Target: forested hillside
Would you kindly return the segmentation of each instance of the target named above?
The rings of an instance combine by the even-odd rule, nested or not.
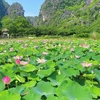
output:
[[[89,33],[94,31],[99,32],[100,32],[100,1],[98,0],[45,0],[44,4],[42,5],[38,19],[37,25],[42,26],[40,25],[45,25],[49,27],[54,27],[58,29],[60,30],[58,31],[64,31],[63,35],[64,33],[66,35],[71,34]],[[62,35],[62,32],[61,33]]]
[[[29,35],[29,34],[38,36],[43,35],[58,35],[67,36],[71,35],[79,37],[90,37],[91,34],[99,34],[100,36],[100,0],[44,0],[46,1],[42,4],[39,15],[34,17],[30,16],[29,16],[25,18],[24,13],[24,9],[21,4],[17,3],[13,3],[13,4],[9,6],[5,1],[0,1],[0,7],[3,9],[0,9],[1,14],[0,17],[3,17],[1,21],[1,23],[0,25],[2,28],[7,27],[9,30],[11,34]],[[8,15],[4,17],[3,16],[5,15]],[[25,20],[23,21],[20,20]]]

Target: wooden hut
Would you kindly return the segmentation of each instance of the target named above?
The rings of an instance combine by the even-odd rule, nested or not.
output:
[[[9,32],[8,34],[9,30],[6,28],[5,27],[2,31],[2,37],[5,38],[9,38]]]

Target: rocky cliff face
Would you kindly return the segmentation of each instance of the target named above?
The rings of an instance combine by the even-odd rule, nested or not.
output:
[[[98,16],[100,13],[100,1],[98,0],[45,0],[45,1],[41,7],[40,12],[38,18],[38,20],[37,24],[40,25],[50,25],[59,26],[62,22],[62,24],[66,23],[67,24],[73,23],[74,24],[87,24],[87,25],[91,23],[92,19],[94,21]]]
[[[8,9],[10,5],[6,2],[4,0],[0,0],[0,18],[1,18],[6,15],[7,15],[7,9]]]
[[[55,13],[57,9],[58,3],[59,5],[59,0],[46,0],[43,4],[40,11],[39,17],[44,21],[47,21],[45,20],[49,19],[49,17]]]
[[[93,0],[87,0],[85,1],[86,5],[87,5],[91,4]]]
[[[23,16],[24,16],[24,10],[21,4],[17,3],[18,2],[11,4],[13,5],[9,5],[6,1],[5,3],[5,0],[0,0],[0,20],[3,16],[8,15],[12,17]]]
[[[13,3],[8,9],[8,15],[11,16],[15,16],[13,17],[20,16],[24,16],[24,10],[21,4],[20,4],[16,2],[17,3]]]
[[[33,17],[34,16],[28,16],[25,18],[29,20],[28,21],[34,26],[36,25],[36,22],[38,18],[37,16]]]

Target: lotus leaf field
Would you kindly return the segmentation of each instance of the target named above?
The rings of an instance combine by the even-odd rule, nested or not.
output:
[[[33,40],[28,39],[26,40],[14,40],[0,41],[0,100],[100,100],[100,42],[99,40],[85,39],[54,39],[45,39]]]

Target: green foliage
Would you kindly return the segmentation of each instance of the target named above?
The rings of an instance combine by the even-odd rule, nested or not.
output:
[[[25,17],[17,16],[19,17],[15,18],[14,19],[8,16],[5,16],[2,20],[2,26],[3,28],[7,28],[8,29],[10,34],[13,35],[18,36],[16,35],[21,36],[27,35],[25,34],[26,30],[27,29],[32,27],[32,26]]]
[[[1,21],[0,27],[9,29],[10,36],[16,36],[14,37],[21,36],[43,36],[48,35],[52,36],[53,35],[68,36],[73,35],[77,37],[95,37],[93,38],[99,37],[100,29],[100,16],[99,12],[100,9],[99,0],[93,0],[91,3],[90,0],[52,0],[46,0],[41,7],[41,9],[40,13],[38,17],[29,17],[23,18],[25,17],[20,17],[21,15],[23,16],[23,7],[18,3],[14,3],[8,10],[9,16],[5,16]],[[96,33],[95,36],[92,34]],[[30,22],[31,24],[28,23]]]
[[[36,38],[36,40],[30,39],[12,40],[4,41],[0,42],[0,95],[0,100],[34,100],[66,100],[99,100],[100,96],[100,44],[100,40],[84,39],[70,39],[62,38],[56,39],[58,38],[52,39],[40,39]],[[2,80],[4,76],[9,76],[11,80],[10,84],[4,84],[3,80]],[[20,63],[16,63],[16,60],[20,60]],[[26,64],[22,64],[22,62],[27,62]]]
[[[87,38],[91,37],[89,35],[89,33],[79,33],[81,34],[76,34],[76,37]]]
[[[89,37],[89,34],[93,32],[94,31],[100,33],[100,17],[99,10],[100,6],[99,4],[99,0],[93,0],[93,2],[91,2],[87,0],[58,0],[52,1],[46,0],[42,6],[41,8],[41,12],[39,16],[37,21],[37,25],[42,26],[44,25],[50,27],[54,27],[60,32],[56,34],[65,35],[66,35],[66,36],[75,34],[79,37]],[[43,20],[43,18],[45,15],[45,20]],[[53,7],[52,5],[53,3]]]
[[[96,39],[100,39],[100,33],[94,32],[93,31],[90,35],[91,38]]]

